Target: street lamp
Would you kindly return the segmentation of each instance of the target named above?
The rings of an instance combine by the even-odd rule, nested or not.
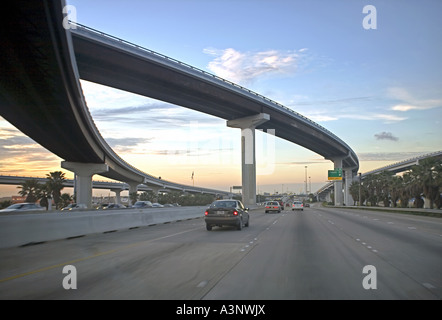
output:
[[[305,166],[305,186],[306,194],[308,194],[307,185],[307,166]]]

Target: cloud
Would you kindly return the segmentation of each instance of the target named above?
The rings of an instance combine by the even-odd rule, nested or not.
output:
[[[43,172],[48,173],[48,168],[60,166],[60,158],[45,149],[28,137],[23,134],[15,128],[0,128],[0,174],[11,174],[22,175],[26,174],[37,175],[41,175]]]
[[[378,104],[377,98],[373,96],[356,96],[352,97],[346,97],[334,99],[312,100],[308,99],[308,97],[301,97],[301,101],[292,100],[289,104],[292,109],[315,121],[321,122],[341,120],[342,119],[360,120],[371,121],[381,121],[384,123],[392,123],[407,120],[408,118],[403,116],[399,116],[393,113],[381,111],[379,112],[373,112],[373,104]]]
[[[400,139],[396,137],[390,132],[382,132],[374,135],[377,140],[386,140],[397,141]]]
[[[404,88],[398,87],[392,87],[387,89],[387,95],[391,98],[400,102],[391,107],[391,110],[404,112],[412,110],[423,110],[437,108],[442,106],[442,99],[419,99],[415,97],[411,94]]]
[[[222,49],[207,48],[202,51],[214,57],[213,61],[209,62],[208,69],[213,72],[218,76],[236,83],[244,83],[248,84],[260,77],[277,74],[291,74],[295,72],[300,58],[300,54],[306,51],[306,48],[296,51],[289,51],[283,52],[275,50],[271,50],[258,52],[240,52],[232,48]]]
[[[168,103],[158,102],[136,106],[131,106],[105,109],[105,108],[90,110],[94,121],[101,122],[110,122],[118,124],[130,124],[132,127],[137,126],[144,128],[159,128],[163,129],[167,127],[180,127],[187,126],[192,122],[208,123],[219,122],[217,118],[192,110],[183,107],[177,106]]]

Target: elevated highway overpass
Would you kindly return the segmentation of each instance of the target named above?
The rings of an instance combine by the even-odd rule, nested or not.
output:
[[[94,123],[81,90],[79,78],[175,104],[225,119],[228,126],[242,129],[242,178],[243,200],[246,205],[254,205],[256,196],[256,168],[254,152],[254,129],[261,129],[311,150],[334,162],[335,168],[342,168],[349,175],[355,175],[359,166],[357,156],[347,144],[328,130],[288,108],[252,91],[193,67],[130,43],[80,25],[73,25],[69,28],[63,27],[65,1],[40,0],[36,1],[15,1],[1,22],[1,34],[5,49],[0,58],[2,70],[0,77],[0,115],[32,139],[64,160],[61,167],[76,172],[80,189],[79,200],[90,205],[92,176],[98,174],[111,179],[128,183],[131,192],[135,191],[138,185],[159,186],[166,182],[133,167],[118,156],[104,140]],[[337,204],[342,203],[343,194],[337,191],[335,197]],[[343,190],[338,182],[337,190]]]

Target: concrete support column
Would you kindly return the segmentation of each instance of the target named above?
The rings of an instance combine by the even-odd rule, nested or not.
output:
[[[117,204],[121,204],[121,193],[122,189],[111,189],[111,191],[116,193],[116,202]]]
[[[151,190],[152,189],[154,197],[154,202],[158,202],[158,198],[159,190],[163,188],[159,187],[156,187],[150,186]]]
[[[329,192],[327,192],[325,197],[325,201],[327,202],[331,202],[331,191]]]
[[[425,197],[424,200],[424,204],[423,208],[428,209],[432,208],[431,207],[431,201],[430,199]]]
[[[92,176],[95,174],[106,172],[109,170],[108,165],[104,164],[90,163],[78,163],[65,161],[61,161],[61,167],[74,172],[76,176],[76,202],[79,204],[86,204],[87,208],[92,208]]]
[[[345,179],[344,194],[344,201],[345,205],[350,206],[354,204],[354,201],[350,193],[350,187],[353,181],[353,172],[351,169],[348,169],[344,170]]]
[[[130,206],[134,205],[133,201],[132,201],[130,196],[132,193],[136,193],[138,189],[139,182],[135,182],[131,181],[133,182],[127,182],[127,183],[129,186],[129,206]]]
[[[343,198],[342,185],[342,181],[338,180],[334,181],[334,202],[335,206],[342,206],[343,204]],[[338,168],[342,169],[342,158],[340,158],[334,160],[334,169],[338,169]]]
[[[241,147],[242,169],[241,168],[242,176],[242,201],[245,207],[252,207],[256,206],[256,169],[255,146],[255,128],[259,125],[270,120],[270,115],[263,113],[256,115],[227,121],[227,127],[241,128]]]

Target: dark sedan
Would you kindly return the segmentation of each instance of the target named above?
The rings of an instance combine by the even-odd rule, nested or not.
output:
[[[248,227],[249,225],[249,217],[248,208],[245,208],[241,201],[237,200],[217,200],[210,205],[205,212],[205,217],[206,227],[208,231],[212,230],[212,226],[235,226],[239,230],[241,230],[243,226]]]

